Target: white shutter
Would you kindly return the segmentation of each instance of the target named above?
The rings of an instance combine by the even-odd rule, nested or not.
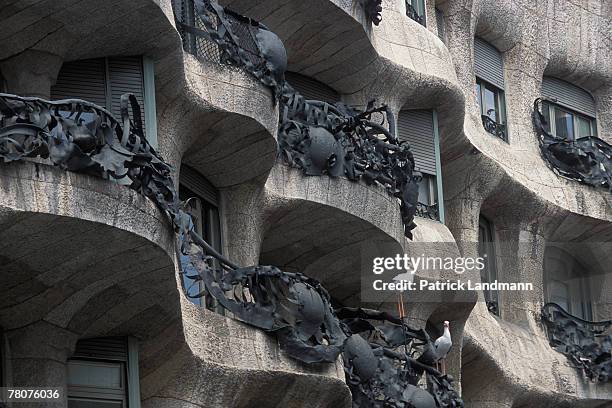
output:
[[[474,41],[474,70],[476,76],[490,83],[503,90],[504,86],[503,57],[497,49],[487,42],[475,36]]]
[[[429,110],[403,110],[399,112],[398,125],[398,136],[400,140],[405,140],[409,143],[415,159],[415,168],[419,171],[429,174],[436,175],[436,167],[435,144],[433,120],[433,112]]]
[[[594,99],[589,92],[577,86],[557,78],[545,76],[543,79],[541,92],[544,97],[556,100],[557,104],[561,105],[594,118],[596,115],[596,108]]]

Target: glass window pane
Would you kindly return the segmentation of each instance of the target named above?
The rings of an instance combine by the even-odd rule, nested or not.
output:
[[[570,313],[569,304],[569,291],[568,287],[565,283],[558,281],[551,281],[548,285],[549,302],[556,303],[564,309]]]
[[[573,115],[570,113],[559,108],[555,108],[555,118],[556,136],[561,138],[570,139],[574,139],[573,120]]]
[[[79,386],[96,387],[114,389],[122,389],[121,379],[122,367],[121,363],[105,363],[86,361],[73,360],[68,362],[68,385],[73,386]]]
[[[550,104],[546,103],[542,103],[541,111],[547,123],[545,126],[545,130],[550,133],[551,132],[550,121]]]
[[[491,118],[492,120],[496,121],[497,118],[496,113],[496,97],[495,93],[489,87],[485,87],[484,92],[484,114]]]
[[[480,83],[477,82],[475,88],[477,102],[480,109],[482,115],[482,108],[481,91],[481,87]]]
[[[578,131],[577,138],[583,137],[590,136],[592,135],[591,130],[591,121],[586,118],[578,116],[576,117],[577,123],[577,129]]]

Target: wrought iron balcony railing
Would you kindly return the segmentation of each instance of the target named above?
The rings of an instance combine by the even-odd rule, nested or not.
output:
[[[382,0],[361,0],[365,13],[369,20],[375,25],[379,25],[382,20]]]
[[[40,157],[65,170],[106,178],[130,179],[129,187],[149,198],[165,213],[177,233],[177,255],[180,260],[180,273],[192,281],[204,282],[204,292],[195,295],[210,294],[236,318],[250,325],[275,334],[282,347],[292,357],[306,363],[335,362],[340,353],[344,353],[346,371],[354,398],[364,408],[372,405],[383,393],[390,402],[389,407],[404,408],[409,401],[426,401],[419,407],[462,407],[463,403],[452,387],[452,378],[434,369],[431,357],[432,343],[425,331],[412,329],[401,320],[382,312],[357,309],[332,309],[329,295],[319,282],[300,273],[287,273],[273,266],[240,267],[219,253],[195,231],[193,220],[186,210],[186,203],[180,203],[171,175],[172,170],[146,141],[143,133],[139,107],[134,95],[126,94],[121,97],[121,122],[100,106],[81,100],[50,101],[0,93],[0,160],[5,163]],[[369,343],[367,338],[375,333],[389,335],[383,343]],[[424,372],[427,377],[427,389],[417,386]],[[380,363],[394,369],[383,372],[377,369]],[[372,326],[368,320],[383,321],[381,326]],[[404,353],[396,350],[403,345]],[[130,119],[129,104],[133,112]]]
[[[418,11],[413,7],[411,1],[409,0],[405,0],[406,11],[406,15],[413,20],[424,26],[425,26],[425,18],[421,15],[419,15]]]
[[[551,346],[556,350],[564,354],[579,367],[583,370],[585,374],[590,380],[598,382],[606,382],[612,379],[612,320],[597,322],[586,321],[570,314],[560,306],[554,303],[546,303],[542,310],[542,317]]]
[[[506,128],[506,124],[502,124],[498,123],[493,119],[487,115],[481,115],[483,126],[486,131],[495,136],[506,142],[508,141],[507,137]]]
[[[425,204],[421,202],[418,202],[417,205],[416,215],[423,218],[426,218],[438,221],[440,220],[438,202],[431,205]]]
[[[558,137],[550,133],[547,129],[547,122],[540,110],[542,101],[547,99],[539,98],[534,101],[533,119],[536,132],[538,136],[541,155],[555,172],[561,176],[578,181],[585,184],[598,187],[606,187],[612,193],[612,145],[595,136],[588,136],[570,140]]]

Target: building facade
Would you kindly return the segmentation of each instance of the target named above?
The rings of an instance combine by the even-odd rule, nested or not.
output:
[[[8,1],[0,13],[0,251],[0,382],[3,387],[61,388],[60,398],[16,403],[7,406],[107,407],[453,407],[604,407],[612,405],[612,278],[609,273],[612,244],[612,5],[603,0],[565,1],[292,0],[137,0],[129,1],[36,2]],[[447,376],[424,367],[412,386],[429,391],[424,397],[415,388],[371,392],[366,386],[382,378],[384,357],[355,346],[354,307],[397,313],[397,295],[367,300],[362,293],[364,262],[369,253],[458,258],[486,256],[485,269],[460,275],[442,268],[417,272],[415,278],[431,281],[530,282],[533,291],[487,290],[404,295],[400,316],[416,340],[440,337],[444,321],[449,321],[453,347],[446,359]],[[275,270],[240,268],[271,264],[286,286],[258,286],[256,277]],[[307,346],[262,317],[287,311],[283,321]],[[199,247],[210,257],[194,261],[184,246]],[[233,281],[219,281],[210,270],[233,271]],[[419,368],[425,352],[403,364]],[[379,402],[397,391],[403,401]],[[336,346],[333,362],[319,357]],[[374,368],[358,363],[377,356]],[[413,156],[399,156],[407,145]],[[298,312],[289,304],[298,298]]]

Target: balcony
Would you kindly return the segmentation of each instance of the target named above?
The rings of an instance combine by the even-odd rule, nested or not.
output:
[[[612,145],[595,136],[588,136],[575,139],[565,139],[554,135],[549,132],[549,127],[544,116],[540,110],[541,104],[545,99],[539,98],[534,101],[533,120],[538,137],[541,155],[547,162],[554,172],[566,178],[572,179],[587,185],[606,188],[612,192]]]
[[[612,320],[597,322],[586,321],[568,313],[560,306],[554,303],[546,303],[542,310],[542,321],[544,322],[551,347],[568,357],[578,369],[581,369],[589,380],[602,383],[610,381],[612,377],[612,358],[610,354],[612,347]]]

